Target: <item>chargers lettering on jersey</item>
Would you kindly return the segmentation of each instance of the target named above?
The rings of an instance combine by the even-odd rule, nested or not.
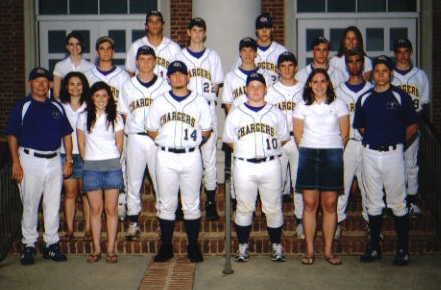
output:
[[[111,91],[113,96],[116,102],[118,100],[119,96],[119,89],[115,87],[111,86],[110,87]]]
[[[169,61],[165,59],[160,57],[161,56],[156,56],[156,64],[161,66],[165,68],[168,68],[170,62]]]
[[[262,133],[267,134],[274,138],[275,134],[275,128],[266,124],[260,123],[251,123],[253,124],[248,124],[238,130],[238,138],[239,140],[243,137],[249,134],[258,133]]]
[[[258,67],[262,68],[263,69],[272,71],[277,72],[277,65],[274,64],[269,62],[260,62],[262,63],[258,63]]]
[[[399,85],[398,87],[407,93],[414,96],[419,97],[419,92],[418,88],[410,85]]]
[[[208,71],[202,68],[193,68],[188,71],[190,76],[191,77],[200,77],[204,78],[208,80],[211,80],[211,75],[210,71]]]
[[[169,122],[176,121],[185,123],[191,126],[191,127],[195,127],[196,121],[197,120],[193,117],[189,115],[182,112],[170,112],[161,116],[160,121],[161,119],[161,125],[163,125]]]
[[[137,109],[140,108],[146,107],[150,106],[153,100],[150,98],[140,98],[142,99],[137,99],[130,103],[130,112],[132,112]]]
[[[285,101],[283,102],[277,103],[277,107],[282,111],[293,111],[295,109],[296,103],[295,103],[291,101]]]
[[[233,95],[234,99],[235,99],[245,94],[245,87],[247,86],[243,86],[238,88],[237,88],[233,90]]]

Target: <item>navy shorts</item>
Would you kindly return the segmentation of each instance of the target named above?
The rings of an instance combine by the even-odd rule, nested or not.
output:
[[[83,170],[83,191],[88,192],[100,189],[122,189],[124,186],[123,178],[121,169],[117,169],[115,170],[104,171],[90,170]]]
[[[79,154],[73,154],[72,156],[73,162],[74,160],[73,167],[73,171],[71,175],[65,178],[66,179],[75,179],[82,178],[83,172],[83,163],[81,158]],[[63,166],[66,160],[66,155],[64,154],[60,154],[62,165]]]
[[[299,149],[299,160],[296,185],[296,192],[300,192],[305,189],[309,190],[330,191],[336,191],[340,194],[343,193],[343,149],[326,149],[302,148]]]

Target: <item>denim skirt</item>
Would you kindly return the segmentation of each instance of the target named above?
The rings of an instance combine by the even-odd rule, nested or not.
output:
[[[100,189],[122,189],[124,186],[123,178],[121,169],[116,169],[114,170],[103,171],[91,170],[83,170],[83,191],[88,192]]]
[[[73,167],[73,173],[64,179],[75,179],[82,178],[83,172],[83,163],[81,158],[79,154],[73,154],[72,156],[73,162],[74,160]],[[66,155],[64,154],[60,154],[62,165],[63,166],[66,160]]]

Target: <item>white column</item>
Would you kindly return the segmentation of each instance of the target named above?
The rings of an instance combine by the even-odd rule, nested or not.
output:
[[[192,5],[193,12],[193,17],[201,17],[206,21],[207,27],[207,35],[206,46],[217,51],[222,59],[223,68],[225,76],[230,71],[238,51],[239,40],[247,36],[255,38],[255,19],[261,12],[261,1],[251,0],[193,0]],[[217,161],[218,183],[224,183],[224,153],[220,150],[221,146],[223,127],[225,117],[225,113],[218,103],[218,126],[219,136]],[[221,90],[219,96],[219,102],[222,95]]]

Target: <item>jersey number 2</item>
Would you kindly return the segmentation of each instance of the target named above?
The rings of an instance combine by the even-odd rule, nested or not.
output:
[[[197,133],[196,130],[192,130],[194,131],[189,134],[191,135],[188,135],[188,129],[185,129],[184,132],[184,140],[187,141],[189,140],[189,136],[193,141],[196,141],[197,137]]]

